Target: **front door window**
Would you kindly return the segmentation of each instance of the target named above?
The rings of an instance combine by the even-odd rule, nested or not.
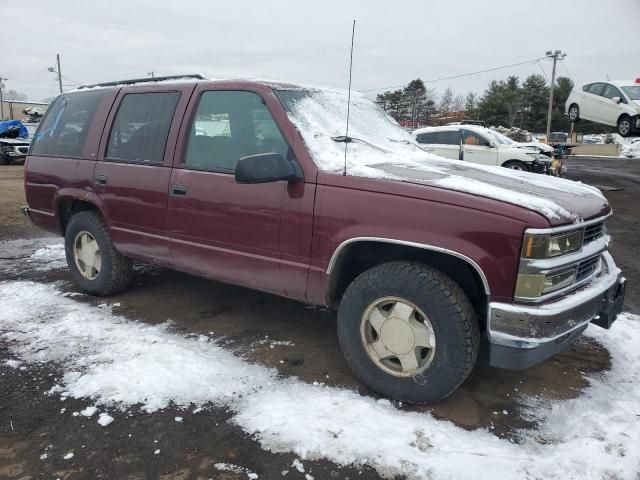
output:
[[[233,173],[239,159],[246,156],[265,153],[277,153],[288,159],[289,148],[266,106],[257,94],[245,91],[207,91],[202,94],[190,129],[184,164],[188,169]]]

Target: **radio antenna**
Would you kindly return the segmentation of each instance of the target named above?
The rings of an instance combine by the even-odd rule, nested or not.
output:
[[[351,90],[352,76],[353,54],[354,43],[355,27],[356,21],[354,18],[352,29],[351,48],[350,55],[349,72],[348,95],[346,125],[345,142],[344,163],[343,176],[346,176],[347,172],[347,154],[348,144],[351,140],[348,135],[349,129],[350,104]]]

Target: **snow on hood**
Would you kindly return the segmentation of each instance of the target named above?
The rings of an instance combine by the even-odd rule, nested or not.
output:
[[[352,93],[349,123],[349,136],[355,140],[347,145],[347,173],[352,175],[387,179],[428,185],[473,194],[521,206],[537,212],[548,218],[565,222],[577,222],[603,213],[607,208],[607,201],[598,189],[573,181],[535,174],[450,160],[425,152],[406,131],[371,101],[359,93]],[[292,121],[299,130],[317,165],[323,171],[339,173],[344,169],[345,143],[336,142],[330,138],[345,135],[347,103],[347,93],[341,90],[319,89],[289,89],[278,91]]]

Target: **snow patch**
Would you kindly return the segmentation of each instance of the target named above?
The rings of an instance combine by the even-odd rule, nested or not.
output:
[[[97,423],[104,427],[108,426],[110,424],[114,421],[113,417],[105,413],[100,413],[99,418]]]
[[[253,480],[260,478],[258,475],[247,468],[233,464],[227,463],[214,463],[214,468],[219,471],[229,472],[241,475],[243,474],[247,476],[248,479]]]
[[[9,343],[11,353],[25,362],[56,362],[65,369],[61,384],[51,392],[76,398],[91,398],[96,404],[122,409],[140,405],[150,413],[173,404],[180,408],[210,404],[228,408],[234,413],[232,421],[254,437],[264,449],[275,452],[294,452],[301,460],[326,459],[342,465],[369,465],[384,477],[475,479],[482,478],[520,479],[525,478],[635,479],[640,463],[636,448],[640,441],[640,350],[640,317],[624,314],[609,332],[592,327],[587,332],[611,352],[612,370],[589,377],[590,385],[575,400],[528,403],[528,413],[540,422],[539,431],[522,431],[519,444],[495,437],[487,428],[468,431],[426,413],[404,412],[388,401],[362,396],[352,391],[321,385],[308,385],[294,378],[279,379],[275,370],[243,361],[218,345],[215,340],[203,342],[171,332],[169,324],[148,325],[113,314],[109,308],[97,308],[63,296],[53,286],[27,282],[0,282],[0,337]]]
[[[92,406],[90,407],[88,407],[79,412],[82,415],[86,417],[90,417],[96,413],[97,409],[96,407]]]
[[[4,365],[14,369],[18,369],[22,364],[22,362],[18,360],[12,359],[4,361]]]

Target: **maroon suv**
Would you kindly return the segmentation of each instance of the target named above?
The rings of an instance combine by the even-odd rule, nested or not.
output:
[[[147,79],[89,86],[59,96],[50,107],[33,140],[26,165],[25,182],[28,205],[23,211],[39,226],[65,236],[67,262],[74,281],[86,292],[104,296],[124,289],[132,279],[132,261],[152,263],[338,310],[338,337],[348,363],[363,382],[385,395],[411,402],[434,402],[447,396],[463,382],[475,365],[481,334],[489,340],[491,366],[524,369],[567,347],[592,322],[608,329],[622,308],[625,282],[607,250],[610,241],[603,224],[611,209],[598,189],[574,182],[439,158],[423,151],[405,131],[362,95],[351,97],[349,135],[344,135],[348,95],[340,91],[252,81],[210,81],[195,75],[181,78]]]

